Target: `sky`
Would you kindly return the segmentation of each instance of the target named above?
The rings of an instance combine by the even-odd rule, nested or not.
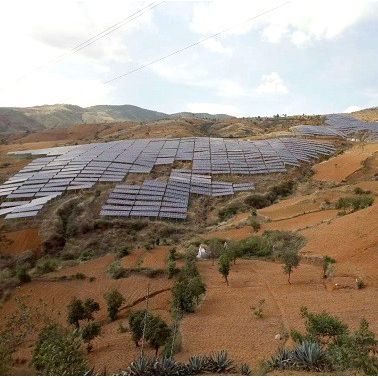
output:
[[[378,1],[374,0],[286,0],[178,1],[72,0],[3,0],[2,5],[2,20],[0,24],[0,44],[2,48],[0,63],[0,107],[16,106],[20,107],[60,103],[68,103],[86,107],[99,104],[131,104],[168,113],[185,111],[194,112],[225,113],[237,116],[249,116],[283,114],[319,114],[351,111],[378,105]],[[196,45],[153,64],[148,64],[192,44]],[[90,39],[91,44],[75,52],[73,48]],[[100,39],[92,38],[105,30]]]

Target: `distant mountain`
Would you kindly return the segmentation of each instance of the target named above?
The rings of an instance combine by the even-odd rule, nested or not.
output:
[[[200,113],[182,112],[178,112],[180,113],[175,113],[170,115],[171,118],[198,118],[202,119],[221,120],[225,120],[233,118],[235,118],[236,117],[225,114],[218,114]]]
[[[165,113],[150,110],[131,105],[99,105],[83,108],[75,105],[63,104],[56,104],[22,108],[11,107],[7,108],[0,108],[0,132],[6,133],[11,132],[31,131],[35,130],[57,128],[63,128],[78,124],[88,124],[118,122],[126,121],[147,122],[170,118],[195,118],[219,120],[234,118],[225,114],[213,115],[206,113],[178,113],[170,115]]]

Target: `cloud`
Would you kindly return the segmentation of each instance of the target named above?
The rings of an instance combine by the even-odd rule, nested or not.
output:
[[[280,76],[277,72],[272,72],[272,73],[264,75],[263,74],[261,82],[259,85],[256,89],[256,93],[261,94],[286,94],[288,93],[288,89]]]
[[[202,42],[202,46],[213,52],[217,53],[226,54],[231,52],[232,51],[231,48],[223,46],[221,42],[220,41],[213,38]]]
[[[347,1],[343,0],[320,0],[294,1],[282,7],[249,22],[245,21],[266,11],[282,4],[282,2],[267,0],[257,0],[251,1],[236,0],[232,1],[212,1],[194,5],[190,27],[195,32],[204,35],[215,33],[238,24],[240,26],[227,31],[226,35],[241,35],[253,30],[260,31],[263,39],[271,43],[277,43],[286,37],[295,45],[301,46],[310,41],[336,38],[349,28],[365,18],[372,17],[371,6],[374,0]]]
[[[349,113],[361,110],[363,109],[362,107],[354,105],[348,107],[342,112],[345,113]]]
[[[187,105],[187,109],[189,112],[200,113],[220,114],[224,114],[235,115],[239,114],[238,110],[235,106],[227,104],[217,103],[190,103]]]
[[[6,89],[8,90],[0,90],[0,102],[1,106],[32,106],[38,104],[46,104],[67,103],[82,106],[88,106],[96,104],[104,104],[108,103],[112,97],[113,87],[109,85],[104,85],[99,79],[68,78],[62,75],[53,74],[39,73],[23,80],[22,92],[17,85]]]

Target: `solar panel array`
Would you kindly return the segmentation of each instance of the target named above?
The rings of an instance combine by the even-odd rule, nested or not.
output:
[[[345,138],[348,136],[342,132],[338,130],[334,129],[330,127],[324,126],[302,125],[297,125],[299,126],[292,127],[291,130],[296,134],[307,136],[333,137],[334,138]]]
[[[0,206],[0,213],[9,218],[31,217],[37,214],[44,204],[67,191],[89,189],[99,182],[123,182],[128,173],[150,173],[155,165],[170,164],[176,161],[192,161],[192,170],[174,170],[167,183],[147,180],[139,187],[118,185],[101,212],[105,215],[110,215],[109,211],[123,212],[115,215],[172,217],[183,218],[186,212],[189,193],[215,196],[230,195],[237,191],[252,189],[252,183],[236,184],[212,180],[212,175],[223,174],[249,175],[285,172],[288,166],[298,166],[303,162],[309,162],[323,155],[331,155],[335,150],[332,144],[296,138],[285,138],[253,141],[218,138],[192,138],[152,139],[136,139],[26,151],[14,152],[19,154],[46,155],[37,158],[0,186],[0,197],[5,197],[6,201]],[[111,199],[133,201],[147,201],[147,204],[111,203]],[[133,198],[121,198],[124,194]],[[106,206],[116,206],[116,208],[106,208]],[[155,201],[160,203],[158,210]],[[120,209],[120,205],[127,206]]]
[[[337,132],[342,133],[347,136],[352,136],[357,133],[368,133],[370,140],[378,140],[378,122],[365,122],[354,118],[348,115],[344,114],[331,114],[326,117],[326,125]]]

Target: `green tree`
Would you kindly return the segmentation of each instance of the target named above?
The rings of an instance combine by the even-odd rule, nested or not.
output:
[[[323,257],[322,265],[323,273],[323,277],[324,279],[328,277],[328,273],[331,266],[336,263],[336,260],[326,255],[324,256]]]
[[[165,344],[171,335],[171,330],[169,326],[162,320],[160,316],[154,314],[146,310],[141,310],[131,314],[129,318],[129,323],[130,329],[132,333],[132,337],[136,345],[139,346],[139,341],[142,339],[144,330],[145,330],[145,339],[149,344],[150,346],[154,348],[157,356],[159,348]]]
[[[125,301],[125,299],[119,291],[115,289],[113,289],[105,294],[104,297],[107,303],[107,309],[109,317],[111,321],[114,321],[117,317],[118,312],[121,306]]]
[[[43,375],[55,375],[59,376],[68,375],[83,375],[89,370],[88,365],[82,350],[81,338],[77,332],[70,332],[56,323],[52,323],[45,326],[40,333],[34,349],[32,362],[35,368]]]
[[[236,260],[241,257],[241,252],[240,243],[237,241],[232,240],[227,243],[226,251],[229,256],[230,260],[233,261],[234,264],[236,264]]]
[[[216,258],[217,258],[220,256],[224,249],[222,242],[219,239],[215,238],[213,239],[211,239],[208,244],[210,255],[214,264]]]
[[[100,307],[98,303],[91,298],[87,298],[84,302],[75,296],[68,305],[68,315],[67,319],[69,324],[75,325],[76,329],[80,327],[80,320],[93,320],[93,312],[99,311]]]
[[[150,315],[148,311],[144,310],[140,310],[130,314],[129,319],[129,325],[132,335],[133,340],[137,348],[139,346],[139,342],[141,339],[143,335],[144,324],[145,320],[147,325],[149,315]]]
[[[160,317],[156,315],[151,317],[147,327],[146,328],[146,339],[151,347],[155,348],[155,356],[157,356],[159,348],[165,344],[171,335],[171,330],[168,326]]]
[[[82,328],[81,335],[83,340],[87,345],[87,352],[89,353],[93,348],[91,342],[94,338],[100,335],[101,331],[101,326],[98,322],[90,321]]]
[[[281,255],[281,259],[283,263],[283,267],[284,273],[288,275],[288,283],[291,284],[290,278],[293,271],[293,270],[299,266],[300,260],[298,253],[294,252],[287,252],[287,251]]]
[[[219,258],[218,265],[218,269],[220,273],[223,277],[224,278],[227,285],[228,286],[229,285],[228,281],[228,277],[230,270],[230,261],[229,257],[226,253],[222,253]]]
[[[167,268],[168,278],[170,279],[174,276],[176,269],[176,261],[171,259],[168,259]]]

